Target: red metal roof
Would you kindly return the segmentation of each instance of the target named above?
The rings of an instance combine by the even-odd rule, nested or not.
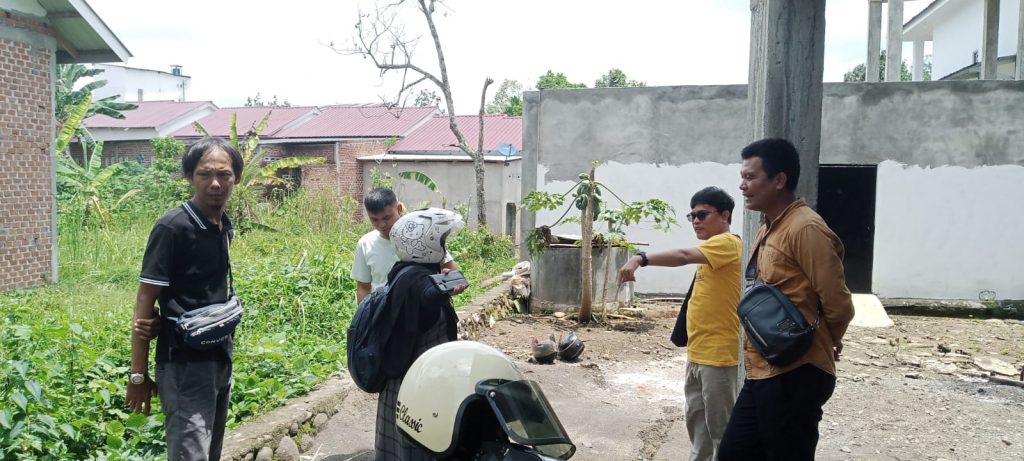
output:
[[[208,132],[212,136],[225,137],[229,136],[231,114],[237,114],[237,125],[238,135],[241,136],[251,128],[260,122],[267,113],[272,111],[267,125],[261,134],[261,138],[269,138],[278,137],[277,132],[287,125],[304,116],[313,114],[317,111],[317,107],[236,107],[222,108],[198,121]],[[175,131],[170,135],[178,137],[197,137],[202,136],[190,125]]]
[[[456,139],[449,126],[449,120],[447,116],[440,115],[433,118],[401,140],[389,149],[389,153],[434,152],[461,152],[458,147],[452,147],[456,143]],[[518,152],[522,150],[522,118],[503,115],[485,115],[484,120],[484,152],[496,152],[500,144],[512,144]],[[469,116],[456,116],[457,123],[471,149],[476,149],[478,141],[479,125],[479,120],[477,115]]]
[[[165,101],[147,101],[138,104],[138,108],[134,110],[124,111],[125,119],[116,119],[103,115],[94,115],[84,120],[82,125],[88,128],[125,128],[129,129],[136,128],[158,128],[176,120],[184,115],[205,105],[210,105],[215,108],[212,102],[206,101],[185,102]]]
[[[276,138],[332,138],[355,137],[399,137],[404,136],[437,112],[436,107],[410,107],[389,109],[380,104],[347,104],[322,107],[320,114],[310,120],[275,134]]]

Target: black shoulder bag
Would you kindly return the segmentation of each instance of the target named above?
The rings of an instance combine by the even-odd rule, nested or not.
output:
[[[768,363],[774,366],[783,366],[793,363],[804,355],[810,346],[821,319],[822,310],[819,303],[818,316],[813,325],[808,323],[805,317],[786,295],[773,285],[768,284],[756,277],[758,252],[765,242],[767,234],[756,247],[747,266],[745,277],[747,284],[746,290],[738,305],[738,315],[749,340]]]
[[[696,281],[696,272],[693,279],[693,280],[681,306],[674,328],[670,337],[671,342],[678,347],[685,347],[688,343],[688,336],[686,319],[689,301],[691,297]]]

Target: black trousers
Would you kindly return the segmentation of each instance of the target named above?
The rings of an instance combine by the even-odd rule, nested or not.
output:
[[[835,377],[809,363],[782,375],[762,380],[746,380],[741,390],[719,448],[719,461],[745,460],[771,460],[788,461],[813,460],[819,436],[818,425],[822,417],[822,407],[832,395],[835,387]]]

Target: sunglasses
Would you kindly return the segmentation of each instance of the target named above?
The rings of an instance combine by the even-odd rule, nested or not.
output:
[[[685,217],[689,222],[700,221],[702,222],[715,211],[702,210],[694,213],[688,213]]]

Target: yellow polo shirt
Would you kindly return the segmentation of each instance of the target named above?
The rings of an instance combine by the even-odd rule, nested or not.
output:
[[[688,344],[687,349],[688,359],[698,364],[723,367],[738,365],[739,333],[739,323],[737,308],[740,296],[740,281],[742,242],[738,236],[727,233],[713,236],[699,246],[698,250],[707,258],[709,264],[700,264],[697,269],[695,283],[688,306],[687,317]]]

